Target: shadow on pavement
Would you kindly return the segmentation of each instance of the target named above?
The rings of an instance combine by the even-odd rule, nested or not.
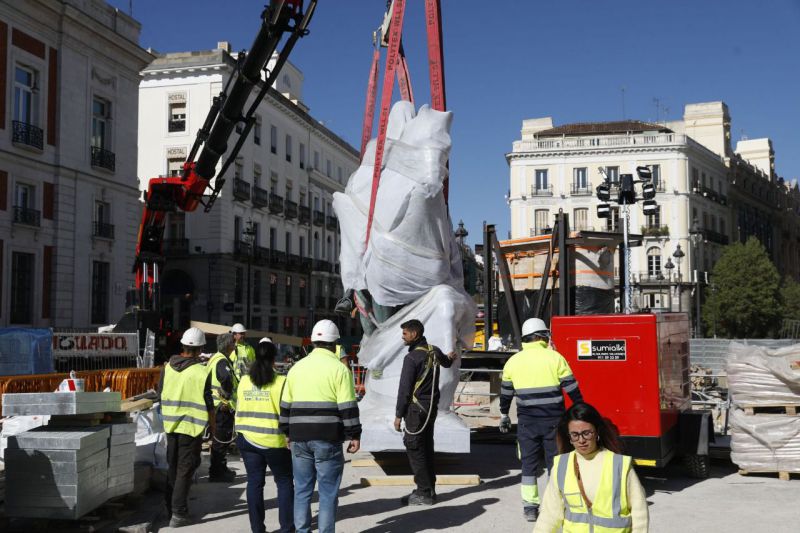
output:
[[[647,498],[651,496],[656,492],[672,493],[681,491],[705,480],[692,478],[680,458],[676,458],[665,467],[657,469],[655,468],[637,467],[636,471],[645,490]],[[737,472],[738,468],[728,460],[718,459],[712,459],[710,465],[709,478],[722,478]]]
[[[380,520],[376,526],[362,531],[362,533],[378,533],[393,532],[412,533],[420,531],[433,529],[438,530],[448,530],[462,526],[478,516],[486,512],[486,506],[499,502],[499,498],[484,498],[464,505],[443,507],[439,505],[421,510],[391,517]]]

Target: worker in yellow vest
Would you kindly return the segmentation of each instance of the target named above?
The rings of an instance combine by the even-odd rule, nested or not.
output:
[[[271,470],[277,489],[280,532],[294,531],[294,494],[291,453],[285,436],[279,429],[280,400],[285,378],[274,371],[276,348],[273,342],[261,340],[256,348],[256,358],[247,375],[243,376],[237,391],[236,431],[238,435],[237,443],[247,474],[247,500],[251,531],[256,532],[266,531],[265,525],[264,491],[266,468]]]
[[[231,327],[230,332],[233,336],[235,343],[235,349],[232,355],[232,361],[234,372],[239,380],[248,372],[250,366],[255,359],[255,352],[252,346],[248,345],[245,341],[247,331],[243,324],[237,323]]]
[[[558,425],[557,439],[560,453],[556,458],[541,507],[541,512],[533,533],[553,533],[560,530],[566,533],[644,533],[648,531],[649,516],[645,492],[632,466],[631,457],[620,454],[620,445],[615,431],[593,406],[578,402],[567,410]]]
[[[235,346],[233,335],[228,332],[217,336],[217,352],[211,358],[207,364],[211,377],[212,396],[214,401],[215,415],[210,452],[209,482],[231,482],[236,476],[236,472],[227,467],[226,456],[233,434],[235,403],[235,394],[239,381],[233,370],[231,359]]]
[[[159,397],[164,428],[167,438],[167,459],[169,467],[166,497],[166,505],[170,519],[170,527],[181,527],[191,524],[188,512],[188,493],[194,473],[200,464],[202,438],[209,421],[213,422],[214,413],[211,389],[211,377],[206,366],[199,358],[205,344],[205,334],[199,329],[194,327],[186,330],[181,338],[182,354],[173,356],[163,368],[159,385]]]
[[[518,423],[517,433],[518,445],[518,455],[522,463],[521,474],[521,492],[524,516],[527,521],[537,521],[540,501],[537,483],[537,475],[541,467],[540,454],[544,451],[545,463],[548,470],[552,467],[553,459],[557,452],[555,441],[556,427],[565,410],[563,393],[567,393],[574,403],[583,401],[580,389],[567,362],[562,355],[548,346],[550,331],[540,318],[531,318],[522,323],[522,350],[513,356],[505,363],[502,374],[500,405],[501,419],[499,429],[504,433],[510,429],[511,423],[509,415],[512,399],[516,394]]]

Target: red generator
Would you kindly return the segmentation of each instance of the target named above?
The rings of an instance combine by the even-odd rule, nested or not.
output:
[[[686,313],[659,313],[655,314],[632,314],[555,316],[551,318],[552,338],[556,348],[567,360],[578,382],[585,401],[597,408],[601,415],[611,420],[619,431],[627,454],[633,456],[637,465],[662,467],[677,455],[685,457],[692,476],[708,477],[708,442],[713,439],[713,426],[708,412],[691,410],[691,386],[689,376],[689,322]]]

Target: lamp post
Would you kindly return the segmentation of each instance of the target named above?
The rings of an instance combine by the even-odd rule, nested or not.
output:
[[[663,282],[665,278],[661,270],[659,270],[657,275],[656,278],[658,280],[659,284],[659,297],[662,310],[663,308],[664,310],[663,294]]]
[[[664,266],[667,271],[667,279],[668,291],[667,291],[669,298],[669,312],[672,312],[672,290],[671,286],[672,278],[672,270],[676,267],[672,262],[671,257],[668,257],[667,261]]]
[[[703,232],[699,226],[698,220],[695,216],[692,223],[691,229],[689,233],[689,238],[692,245],[692,252],[694,259],[695,295],[695,315],[694,319],[695,327],[695,338],[699,337],[701,324],[700,315],[700,288],[699,265],[699,253],[700,243],[704,240]]]
[[[677,244],[676,248],[673,254],[672,254],[676,261],[677,267],[677,283],[676,292],[678,297],[678,301],[679,307],[678,312],[682,312],[681,283],[682,283],[681,270],[680,268],[681,262],[685,254],[682,250],[680,244]]]
[[[245,288],[246,292],[246,328],[249,328],[251,323],[251,291],[250,287],[251,269],[254,243],[256,232],[252,219],[248,219],[245,230],[243,232],[243,237],[247,246],[247,272]]]

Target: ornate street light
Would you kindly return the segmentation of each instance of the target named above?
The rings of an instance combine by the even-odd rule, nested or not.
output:
[[[675,267],[670,257],[668,257],[667,261],[664,266],[667,271],[668,290],[669,302],[669,312],[672,312],[672,290],[671,286],[672,278],[672,271]]]
[[[685,255],[681,248],[680,244],[677,244],[675,251],[672,255],[675,259],[677,264],[677,286],[676,291],[678,298],[679,307],[678,311],[682,313],[681,289],[681,285],[682,281],[680,265],[682,260]]]
[[[699,252],[700,244],[704,239],[703,231],[700,229],[697,217],[694,217],[689,234],[689,239],[692,245],[692,253],[694,257],[695,295],[695,311],[694,315],[695,331],[695,338],[699,337],[701,324],[700,313],[700,289],[699,262],[700,256]]]

